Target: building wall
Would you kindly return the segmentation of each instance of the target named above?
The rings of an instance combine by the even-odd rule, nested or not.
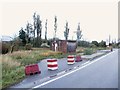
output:
[[[60,40],[56,42],[58,45],[58,46],[57,50],[63,52],[64,53],[68,53],[66,52],[70,53],[74,52],[72,53],[76,52],[76,41],[71,41],[67,40],[69,41],[64,40]],[[52,42],[51,46],[51,50],[55,51],[54,44],[54,42]]]
[[[76,52],[76,42],[68,42],[67,47],[67,52],[72,53]]]
[[[60,51],[64,53],[67,53],[67,41],[63,40],[59,40],[58,43],[58,47],[59,47],[58,51]]]

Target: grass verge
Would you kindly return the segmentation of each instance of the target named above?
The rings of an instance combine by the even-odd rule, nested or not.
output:
[[[55,52],[50,50],[38,49],[34,49],[36,50],[22,51],[18,51],[11,53],[13,54],[9,53],[4,55],[0,55],[0,58],[2,58],[0,61],[1,63],[2,61],[2,81],[1,80],[0,82],[2,82],[2,89],[3,88],[9,87],[10,86],[14,84],[19,82],[25,78],[24,69],[25,65],[27,65],[37,63],[43,59],[48,58],[60,58],[64,57],[65,54],[63,54],[60,52]]]

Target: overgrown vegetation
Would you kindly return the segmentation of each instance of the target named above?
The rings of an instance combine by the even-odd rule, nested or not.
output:
[[[0,43],[1,53],[4,54],[8,53],[10,50],[10,44],[4,43]]]
[[[102,47],[90,47],[92,48],[86,47],[78,47],[76,51],[77,53],[81,53],[83,55],[90,55],[97,52],[97,50],[103,50],[108,49],[110,48]]]
[[[24,51],[25,50],[17,51],[12,53],[4,54],[6,55],[1,55],[0,58],[3,58],[0,61],[1,63],[2,61],[2,88],[8,87],[9,86],[20,81],[25,78],[24,70],[24,66],[29,64],[33,64],[38,62],[43,59],[48,58],[60,58],[64,56],[61,52],[56,52],[46,49],[32,49],[34,50]]]
[[[95,53],[93,49],[92,48],[89,48],[85,49],[83,53],[85,54],[83,55],[90,55],[94,53]]]

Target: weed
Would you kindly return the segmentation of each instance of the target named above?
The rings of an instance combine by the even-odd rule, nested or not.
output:
[[[84,51],[84,55],[90,55],[94,53],[93,49],[85,49]]]
[[[24,51],[26,50],[17,51],[12,53],[4,54],[6,55],[1,55],[0,58],[1,58],[0,63],[2,63],[2,84],[3,88],[4,88],[16,83],[25,78],[24,70],[24,66],[31,64],[32,64],[36,63],[45,58],[51,57],[54,58],[59,58],[63,56],[61,52],[56,52],[52,51],[45,49],[47,50],[41,49],[37,49],[39,50],[33,49],[35,50]]]

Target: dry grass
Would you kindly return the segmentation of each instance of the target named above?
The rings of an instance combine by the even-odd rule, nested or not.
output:
[[[18,62],[14,60],[9,56],[8,55],[5,55],[1,56],[0,57],[2,57],[2,61],[1,59],[0,62],[3,62],[1,63],[7,65],[5,66],[12,68],[10,67],[15,67],[20,66],[20,62]]]
[[[49,51],[47,52],[41,53],[40,55],[44,56],[48,56],[60,54],[62,53],[60,52]]]
[[[24,58],[29,56],[30,55],[32,51],[17,51],[15,52],[7,54],[12,57],[20,58]]]
[[[60,52],[56,52],[45,49],[46,50],[42,49],[33,49],[35,50],[23,51],[24,50],[13,52],[14,53],[9,53],[4,55],[0,55],[0,63],[2,63],[2,82],[3,88],[4,88],[11,85],[11,84],[15,83],[19,81],[25,77],[24,70],[24,66],[29,64],[33,64],[36,63],[44,58],[47,58],[48,56],[55,57],[60,57],[62,53]]]
[[[78,53],[83,53],[85,49],[84,47],[78,47],[76,51]]]

